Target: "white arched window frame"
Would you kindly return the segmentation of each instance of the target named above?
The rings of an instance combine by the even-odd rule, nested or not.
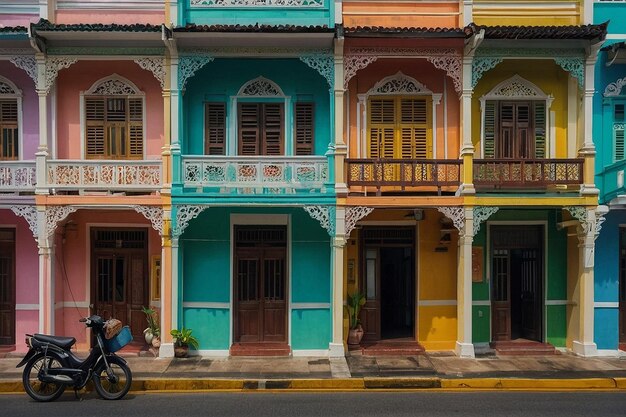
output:
[[[554,114],[550,110],[554,97],[543,92],[538,86],[516,74],[512,77],[499,83],[491,90],[479,99],[481,112],[480,153],[480,157],[484,159],[485,125],[485,105],[487,101],[545,101],[546,111],[546,142],[547,146],[546,153],[546,157],[555,157],[555,145],[553,141],[555,137]]]
[[[292,116],[291,101],[291,97],[285,95],[283,91],[278,84],[262,76],[260,76],[243,84],[236,95],[230,97],[229,112],[230,117],[228,119],[229,129],[227,154],[232,156],[237,155],[238,135],[238,103],[241,101],[247,101],[252,102],[258,100],[262,102],[282,102],[284,110],[284,130],[283,147],[285,155],[293,155],[292,132],[289,122]]]
[[[432,100],[432,148],[433,156],[436,160],[437,150],[437,128],[436,107],[441,103],[442,94],[435,94],[423,84],[399,71],[398,73],[384,78],[378,82],[369,90],[364,94],[358,94],[357,111],[357,158],[361,158],[365,157],[364,153],[366,149],[368,111],[367,104],[370,96],[431,96]]]
[[[626,140],[625,136],[626,132],[626,119],[625,115],[626,103],[626,94],[622,91],[626,83],[626,77],[625,77],[608,84],[603,93],[603,118],[604,122],[602,127],[603,131],[603,137],[611,137],[611,162],[623,161],[626,157]],[[623,186],[624,181],[623,172],[618,173],[618,186]]]
[[[23,160],[23,112],[22,101],[23,97],[22,92],[14,83],[7,78],[0,75],[0,100],[16,100],[17,106],[17,113],[18,143],[18,160]]]
[[[86,159],[86,140],[85,133],[86,127],[85,98],[92,96],[118,97],[133,98],[140,98],[142,101],[142,130],[143,152],[144,160],[146,156],[146,104],[145,93],[138,88],[133,82],[117,74],[113,74],[102,78],[93,83],[88,90],[80,92],[80,111],[81,153],[82,157]]]

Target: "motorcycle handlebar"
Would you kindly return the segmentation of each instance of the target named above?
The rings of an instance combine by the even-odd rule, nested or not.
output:
[[[79,322],[84,323],[88,321],[88,319],[86,318],[81,318],[80,320],[79,318]]]

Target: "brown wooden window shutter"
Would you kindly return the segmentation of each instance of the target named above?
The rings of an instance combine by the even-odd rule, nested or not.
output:
[[[295,139],[294,149],[296,155],[312,155],[314,152],[314,103],[303,103],[295,103],[294,130],[294,141]]]
[[[264,132],[263,139],[263,155],[283,155],[283,130],[284,124],[283,103],[265,103],[263,106],[264,123],[263,128]]]
[[[19,155],[18,142],[18,108],[17,99],[7,99],[5,100],[0,100],[0,160],[17,160]]]
[[[239,103],[238,110],[238,155],[259,155],[259,145],[261,134],[260,123],[261,109],[261,105],[256,103]]]
[[[625,141],[624,136],[625,128],[624,128],[626,120],[625,119],[625,103],[615,103],[613,107],[613,124],[614,154],[614,160],[619,161],[624,159],[626,155],[625,148]]]
[[[284,121],[283,103],[239,103],[238,114],[238,155],[283,155]]]
[[[205,104],[205,146],[204,151],[206,155],[225,155],[226,120],[226,103],[210,102]]]

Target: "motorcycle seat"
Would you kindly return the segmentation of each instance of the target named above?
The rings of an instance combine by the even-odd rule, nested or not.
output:
[[[38,341],[42,343],[48,343],[53,344],[63,349],[68,349],[76,343],[76,339],[73,337],[69,337],[55,336],[40,334],[33,334],[34,338]]]

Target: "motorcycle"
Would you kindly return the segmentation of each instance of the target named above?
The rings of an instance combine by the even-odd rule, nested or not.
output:
[[[29,347],[27,354],[16,367],[19,368],[26,365],[23,372],[23,386],[28,395],[37,401],[45,402],[57,399],[65,390],[69,386],[73,387],[76,393],[92,379],[98,395],[107,400],[117,400],[123,398],[130,389],[132,381],[132,373],[126,361],[113,353],[132,340],[129,328],[125,326],[117,336],[109,340],[105,338],[105,321],[99,316],[93,315],[87,318],[80,319],[86,326],[93,329],[97,343],[91,350],[87,358],[83,359],[78,358],[70,349],[76,342],[75,337],[63,337],[38,334],[26,335],[26,342]]]

